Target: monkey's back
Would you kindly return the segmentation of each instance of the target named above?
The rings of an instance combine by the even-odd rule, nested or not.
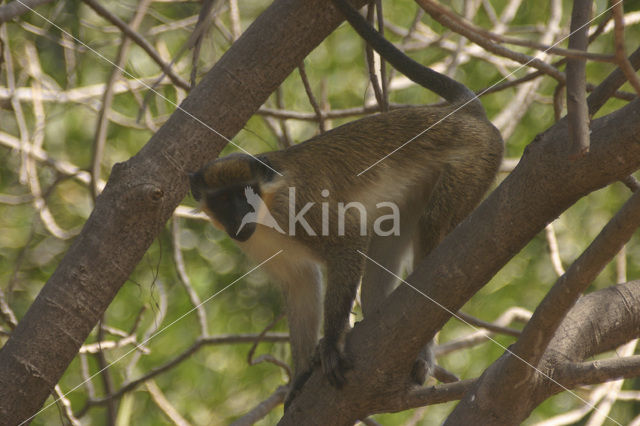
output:
[[[356,188],[378,180],[384,175],[397,174],[397,179],[421,180],[424,173],[432,174],[445,164],[474,168],[486,168],[485,162],[495,163],[496,169],[501,159],[503,146],[499,132],[484,115],[483,111],[468,107],[461,108],[455,105],[441,105],[404,108],[370,116],[345,124],[285,150],[265,154],[276,169],[280,170],[294,182],[302,182],[315,188],[330,189],[336,185],[342,188],[346,185]],[[340,176],[340,181],[336,182],[335,176]]]

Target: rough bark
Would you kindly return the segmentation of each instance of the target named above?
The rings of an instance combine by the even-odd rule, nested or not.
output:
[[[618,378],[637,377],[640,372],[640,363],[636,357],[581,363],[584,359],[615,348],[638,336],[640,328],[640,281],[632,281],[589,294],[580,299],[567,315],[547,348],[538,368],[554,380],[532,372],[531,377],[516,384],[509,383],[507,388],[505,383],[513,357],[506,353],[484,372],[444,424],[459,425],[471,424],[496,425],[519,425],[544,400],[566,388],[572,389],[580,385],[599,383]],[[496,393],[496,389],[509,390]]]
[[[126,162],[115,165],[104,192],[97,198],[95,208],[80,234],[0,352],[0,420],[7,425],[20,423],[37,412],[113,298],[188,190],[187,172],[196,170],[206,162],[215,158],[227,142],[181,111],[176,111],[139,153]],[[311,50],[317,46],[341,21],[339,14],[321,0],[277,0],[261,15],[203,79],[182,104],[182,108],[227,137],[232,137]]]

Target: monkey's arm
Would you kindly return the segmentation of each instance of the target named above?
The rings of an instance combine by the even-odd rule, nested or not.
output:
[[[327,286],[324,307],[324,336],[318,347],[323,372],[332,385],[339,388],[345,383],[344,372],[350,368],[350,363],[344,352],[345,335],[349,327],[349,317],[364,265],[364,257],[354,248],[338,250],[327,263]]]

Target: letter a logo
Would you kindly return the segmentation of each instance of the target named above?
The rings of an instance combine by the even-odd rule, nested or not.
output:
[[[242,220],[240,225],[236,233],[237,236],[244,226],[249,223],[258,223],[274,229],[283,234],[285,233],[270,213],[266,205],[259,195],[257,195],[251,186],[247,186],[244,191],[247,202],[253,207],[254,211],[246,213]]]

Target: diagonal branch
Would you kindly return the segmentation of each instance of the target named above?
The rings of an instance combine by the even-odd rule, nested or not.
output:
[[[127,36],[142,48],[150,57],[154,61],[159,65],[162,70],[176,86],[188,91],[191,87],[188,83],[175,73],[169,64],[165,63],[159,53],[138,33],[127,24],[95,0],[82,0],[86,4],[98,14],[117,27]]]
[[[228,138],[242,129],[248,119],[292,71],[340,22],[339,14],[320,0],[277,0],[261,14],[183,102],[180,111],[175,112],[139,153],[126,162],[115,165],[107,185],[96,201],[95,208],[80,234],[0,352],[0,418],[8,424],[21,423],[37,412],[110,302],[187,192],[188,186],[187,172],[195,170],[216,157],[226,142],[186,114],[185,110]]]
[[[0,24],[1,24],[26,13],[32,9],[44,4],[51,2],[53,0],[21,0],[17,1],[15,0],[7,4],[0,6]]]

